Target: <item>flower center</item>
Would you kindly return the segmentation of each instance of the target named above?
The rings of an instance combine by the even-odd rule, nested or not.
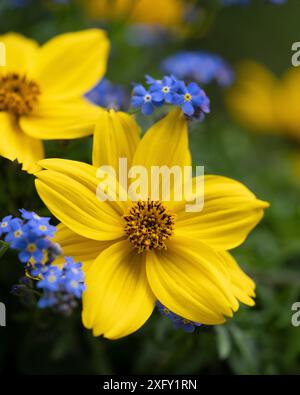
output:
[[[10,113],[16,116],[22,116],[27,115],[31,113],[37,103],[40,90],[37,84],[33,81],[28,80],[25,76],[21,76],[15,73],[10,73],[0,77],[0,111],[5,111]]]
[[[16,230],[14,234],[16,238],[18,238],[22,236],[22,231],[18,230],[17,231]]]
[[[55,283],[57,281],[57,277],[54,275],[50,275],[48,278],[48,282],[51,283]]]
[[[163,93],[169,93],[170,92],[170,88],[168,86],[164,86],[166,87],[163,87],[162,91],[163,89]]]
[[[184,96],[184,100],[187,102],[190,102],[192,99],[192,95],[188,93],[187,92]]]
[[[138,253],[155,249],[167,249],[166,242],[171,236],[173,234],[175,221],[175,216],[167,212],[166,208],[162,204],[161,202],[148,200],[149,201],[140,201],[133,204],[127,215],[123,216],[126,222],[125,228],[125,232],[128,236],[128,238],[134,247],[138,249]]]
[[[37,249],[35,244],[29,244],[28,247],[28,251],[32,253],[36,251]]]
[[[151,95],[148,94],[144,96],[144,101],[147,102],[151,102],[152,98],[151,99]]]

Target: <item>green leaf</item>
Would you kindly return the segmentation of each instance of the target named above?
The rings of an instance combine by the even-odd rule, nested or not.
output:
[[[215,329],[217,336],[217,346],[218,354],[221,360],[224,360],[228,358],[231,352],[232,347],[232,343],[229,332],[228,331],[226,327],[222,326],[216,326]]]

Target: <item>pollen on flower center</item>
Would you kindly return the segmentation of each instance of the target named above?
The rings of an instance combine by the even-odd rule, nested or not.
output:
[[[151,102],[151,98],[152,100],[151,95],[148,94],[144,96],[144,101],[147,102]]]
[[[187,102],[190,102],[192,99],[192,95],[188,93],[187,92],[184,96],[184,100]]]
[[[0,111],[5,111],[10,113],[16,116],[22,116],[27,115],[31,113],[37,103],[40,92],[39,86],[33,81],[28,80],[26,76],[22,76],[16,73],[9,73],[0,77]]]
[[[124,218],[126,222],[125,228],[125,232],[128,236],[129,240],[136,249],[138,249],[138,253],[155,249],[167,249],[166,242],[171,236],[173,234],[175,222],[175,215],[169,214],[161,202],[148,200],[149,201],[140,201],[134,204]]]
[[[36,251],[36,249],[37,249],[35,244],[29,244],[28,247],[28,251],[32,253]]]

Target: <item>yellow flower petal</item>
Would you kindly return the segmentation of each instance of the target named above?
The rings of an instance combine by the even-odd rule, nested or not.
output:
[[[182,0],[155,0],[135,0],[134,2],[131,0],[114,0],[113,2],[110,0],[84,0],[83,2],[86,7],[90,17],[95,18],[113,20],[126,20],[131,23],[160,25],[166,27],[172,27],[182,23],[187,4]]]
[[[165,165],[171,167],[175,165],[182,166],[191,166],[188,144],[188,130],[187,121],[180,109],[175,109],[164,118],[151,127],[143,137],[134,156],[133,165],[140,165],[145,166],[149,171],[152,166],[163,166]]]
[[[293,67],[287,71],[282,79],[278,92],[278,96],[277,100],[274,100],[274,110],[278,119],[281,129],[292,137],[300,141],[300,117],[299,104],[300,96],[299,92],[300,86],[300,74],[299,69]]]
[[[34,61],[38,48],[38,44],[33,40],[27,38],[19,34],[15,33],[7,33],[7,34],[0,36],[0,42],[4,44],[6,49],[6,66],[0,68],[0,74],[10,72],[20,73],[24,75],[29,73],[30,78],[30,70]]]
[[[83,323],[88,329],[92,329],[95,336],[102,335],[109,339],[117,339],[130,334],[137,330],[145,323],[152,313],[154,306],[154,297],[148,284],[145,269],[145,260],[143,255],[138,255],[127,240],[116,243],[102,253],[94,263],[88,272],[86,278],[86,285],[87,289],[83,297]]]
[[[97,167],[103,166],[113,166],[118,175],[119,163],[119,158],[128,158],[128,169],[131,165],[134,154],[140,141],[140,130],[133,117],[121,112],[112,111],[103,111],[98,119],[94,135],[93,150],[93,165]]]
[[[0,155],[12,161],[16,160],[22,165],[22,169],[30,173],[33,173],[41,169],[36,163],[44,157],[44,151],[42,142],[24,134],[15,121],[10,115],[4,112],[0,112],[0,127],[1,131],[0,148]]]
[[[161,176],[155,188],[155,191],[151,190],[151,180],[155,182],[153,176],[151,176],[151,168],[156,167],[170,169],[174,166],[182,167],[191,165],[191,157],[188,145],[188,131],[187,120],[180,109],[175,109],[164,118],[152,126],[143,137],[135,153],[133,161],[133,166],[143,166],[148,172],[148,194],[156,195],[155,200],[164,200],[161,186],[164,181]],[[174,178],[170,177],[170,185],[171,191],[174,187]]]
[[[269,207],[268,203],[258,200],[252,192],[242,184],[231,179],[219,176],[213,176],[212,175],[204,177],[204,186],[205,190],[204,199],[204,207],[202,211],[193,213],[185,211],[184,206],[186,202],[172,203],[172,210],[177,214],[176,223],[176,235],[194,235],[207,244],[218,250],[226,250],[234,248],[243,243],[250,232],[259,222],[263,216],[265,208]]]
[[[94,193],[82,183],[77,181],[65,174],[50,170],[46,170],[37,173],[36,188],[41,198],[53,214],[56,217],[69,228],[80,235],[91,239],[104,241],[109,240],[114,240],[124,235],[123,226],[123,220],[115,210],[106,202],[100,202]]]
[[[97,241],[86,238],[79,235],[74,232],[62,224],[59,224],[57,228],[57,232],[53,240],[54,242],[59,244],[63,251],[63,256],[71,256],[75,261],[83,263],[83,270],[86,272],[95,259],[99,256],[99,254],[111,245],[113,243],[110,241]]]
[[[91,29],[83,31],[63,34],[53,38],[40,48],[38,54],[33,72],[34,77],[41,87],[42,92],[44,96],[63,99],[70,98],[74,98],[82,96],[100,81],[105,73],[109,50],[109,42],[105,32],[99,29]]]
[[[250,127],[262,132],[274,131],[278,128],[278,124],[274,104],[278,82],[275,77],[271,72],[261,65],[251,61],[246,61],[241,63],[237,71],[237,80],[235,86],[228,92],[227,99],[227,105],[234,118],[247,127]]]
[[[229,277],[219,256],[211,248],[197,240],[190,239],[183,237],[173,237],[167,244],[168,249],[165,251],[157,251],[147,254],[147,275],[151,288],[158,300],[170,310],[179,315],[189,320],[209,325],[220,324],[224,322],[224,316],[231,317],[238,307],[238,303],[233,294]]]
[[[102,110],[98,107],[91,104],[86,99],[75,99],[77,100],[63,101],[48,101],[44,100],[40,101],[35,109],[29,116],[23,117],[20,120],[20,124],[23,131],[27,134],[33,137],[40,138],[45,140],[50,139],[72,139],[86,136],[92,134],[94,130],[97,118]]]
[[[253,280],[244,273],[235,260],[231,254],[227,252],[220,252],[219,254],[223,260],[226,267],[230,275],[231,280],[234,294],[237,299],[243,303],[250,306],[254,306],[255,304],[254,300],[251,298],[255,297],[255,284]]]
[[[100,181],[97,177],[97,168],[82,162],[60,159],[45,159],[38,164],[44,168],[44,169],[51,170],[64,174],[88,188],[91,193],[96,196],[97,189]],[[118,192],[122,188],[117,184],[117,180],[114,180],[117,189],[116,192],[116,200],[107,202],[120,216],[124,215],[128,208],[129,201],[121,201],[118,196]],[[126,192],[122,190],[122,192],[126,197]],[[111,189],[115,190],[115,188],[111,185]]]

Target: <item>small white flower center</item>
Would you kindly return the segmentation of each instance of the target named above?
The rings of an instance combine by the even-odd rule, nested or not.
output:
[[[52,275],[48,277],[48,282],[53,283],[55,283],[57,279],[58,278],[54,275]]]
[[[190,93],[186,93],[184,96],[184,100],[187,102],[190,102],[192,99],[192,95]]]
[[[151,95],[148,94],[144,96],[144,101],[147,102],[151,102],[151,98],[152,100]]]
[[[71,287],[74,288],[78,288],[78,282],[74,280],[74,281],[71,282]]]

